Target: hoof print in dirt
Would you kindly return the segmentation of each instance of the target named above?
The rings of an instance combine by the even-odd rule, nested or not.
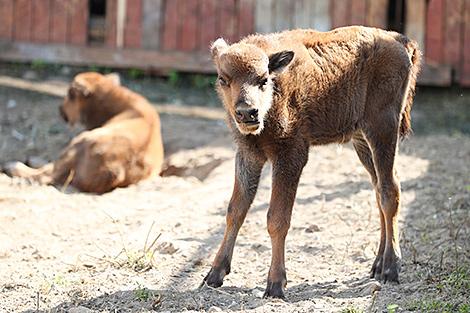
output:
[[[271,283],[273,282],[268,282],[268,284],[265,292],[263,296],[263,298],[274,298],[279,299],[286,300],[283,289],[283,287],[285,284],[281,282]]]

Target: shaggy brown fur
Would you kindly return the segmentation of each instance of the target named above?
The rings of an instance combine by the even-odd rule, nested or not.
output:
[[[61,115],[71,125],[80,122],[88,129],[75,137],[60,155],[59,159],[38,169],[30,168],[19,162],[7,166],[7,171],[10,175],[29,178],[46,184],[63,185],[68,183],[82,191],[101,194],[112,190],[117,187],[124,187],[160,172],[163,160],[163,148],[160,130],[160,123],[158,114],[145,98],[119,85],[119,81],[113,76],[104,76],[97,73],[90,72],[77,75],[73,80],[63,104],[60,108]]]
[[[400,204],[400,186],[395,174],[394,162],[399,137],[405,137],[410,131],[410,114],[420,55],[416,43],[398,33],[363,27],[344,27],[325,33],[309,30],[296,30],[268,35],[252,35],[230,46],[220,38],[212,45],[212,54],[219,76],[218,92],[227,110],[227,120],[238,146],[234,189],[227,213],[227,223],[223,241],[205,281],[209,285],[215,287],[222,285],[224,276],[230,272],[231,260],[236,237],[255,195],[261,171],[267,159],[272,163],[272,194],[267,217],[268,230],[272,243],[272,257],[265,296],[282,297],[286,281],[284,254],[285,239],[288,231],[298,183],[303,167],[307,163],[309,146],[352,141],[360,159],[370,175],[377,197],[381,223],[381,236],[377,257],[372,266],[371,276],[387,281],[398,281],[399,263],[401,256],[398,239],[397,216]]]

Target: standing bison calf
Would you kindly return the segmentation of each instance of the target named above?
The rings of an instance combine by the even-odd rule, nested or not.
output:
[[[233,132],[238,148],[236,156],[235,184],[227,212],[225,235],[210,271],[204,280],[210,287],[222,286],[224,276],[230,272],[232,256],[236,237],[255,195],[263,165],[268,159],[272,164],[272,193],[267,218],[267,226],[272,245],[272,257],[265,296],[282,297],[286,282],[285,259],[285,240],[290,224],[292,209],[300,176],[308,158],[309,146],[352,141],[360,160],[370,175],[380,211],[381,235],[378,253],[371,270],[371,276],[386,281],[397,281],[401,256],[398,237],[397,216],[400,204],[400,185],[395,173],[394,163],[399,137],[405,137],[410,131],[410,113],[419,64],[420,53],[415,42],[398,33],[363,27],[346,27],[324,33],[308,30],[296,30],[268,35],[252,35],[230,46],[222,38],[214,42],[211,51],[219,75],[217,90],[226,108],[228,123]]]

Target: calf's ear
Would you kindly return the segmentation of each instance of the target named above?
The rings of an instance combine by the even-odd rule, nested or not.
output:
[[[268,64],[269,73],[277,73],[282,71],[292,60],[294,56],[294,52],[293,51],[289,51],[285,50],[287,51],[282,51],[277,53],[271,54],[269,57],[269,66]]]
[[[119,86],[121,85],[120,77],[118,73],[111,73],[104,76],[114,84],[114,85]]]
[[[79,77],[80,78],[75,78],[72,82],[70,86],[70,89],[75,93],[81,94],[82,96],[87,97],[91,95],[93,91],[93,86],[86,80]]]
[[[220,54],[220,53],[228,47],[228,45],[224,39],[223,38],[219,38],[214,42],[212,43],[211,48],[211,54],[213,59],[215,60]]]

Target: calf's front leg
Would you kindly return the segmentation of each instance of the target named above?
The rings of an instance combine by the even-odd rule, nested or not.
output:
[[[308,147],[303,151],[296,150],[295,153],[284,154],[273,162],[273,171],[272,192],[269,210],[267,216],[267,226],[269,234],[271,238],[272,250],[272,258],[267,281],[267,287],[263,297],[285,298],[283,290],[287,284],[285,265],[285,241],[290,224],[292,210],[295,199],[298,184],[303,168],[307,162],[308,154]]]
[[[223,240],[209,272],[203,282],[212,287],[220,287],[223,283],[223,278],[230,273],[232,256],[235,243],[239,230],[243,223],[249,208],[256,194],[261,172],[264,164],[266,160],[261,156],[245,152],[239,151],[236,156],[235,177],[235,182],[232,196],[227,210],[226,221],[226,226]]]

